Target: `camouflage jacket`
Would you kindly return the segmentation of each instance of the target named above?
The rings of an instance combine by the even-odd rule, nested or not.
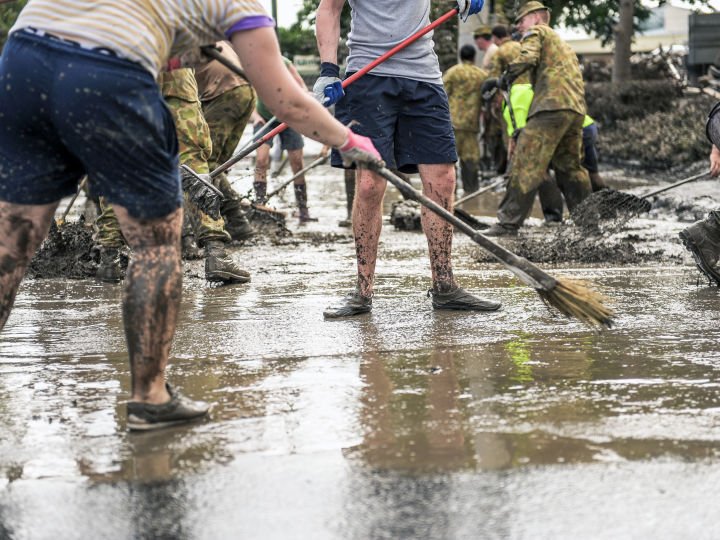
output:
[[[453,127],[457,130],[479,131],[479,118],[482,107],[482,98],[480,90],[483,83],[488,77],[487,71],[469,63],[462,63],[452,67],[446,71],[443,77],[444,86],[449,99],[450,111]]]
[[[181,68],[170,71],[161,71],[159,79],[159,83],[163,97],[175,97],[190,102],[199,102],[198,88],[193,69],[189,68]]]
[[[500,45],[492,60],[489,71],[490,78],[497,78],[504,73],[513,62],[521,53],[521,47],[520,43],[509,39]],[[518,84],[530,84],[529,74],[527,72],[520,75],[514,82]]]
[[[549,26],[542,24],[531,27],[522,38],[520,54],[509,67],[508,71],[511,77],[518,76],[528,70],[535,94],[529,117],[544,111],[570,110],[585,115],[584,83],[576,54]]]

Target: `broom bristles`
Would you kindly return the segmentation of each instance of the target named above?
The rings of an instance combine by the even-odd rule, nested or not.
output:
[[[561,312],[565,316],[576,319],[591,327],[600,328],[612,328],[614,311],[606,305],[607,298],[601,294],[588,287],[583,281],[563,278],[558,278],[556,287],[549,291],[543,290],[537,290],[545,303]]]

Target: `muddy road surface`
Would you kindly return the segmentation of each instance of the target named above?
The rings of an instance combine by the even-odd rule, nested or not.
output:
[[[251,284],[210,289],[203,280],[202,261],[186,263],[182,310],[171,359],[169,379],[190,396],[215,402],[211,421],[147,434],[127,433],[125,415],[129,376],[120,309],[121,287],[86,280],[36,279],[25,281],[0,342],[0,538],[189,538],[337,539],[402,538],[654,538],[718,538],[720,530],[714,504],[720,485],[720,292],[704,283],[674,236],[683,227],[673,205],[632,222],[609,243],[627,251],[597,260],[545,256],[551,273],[589,280],[610,298],[618,314],[616,328],[600,334],[548,312],[535,294],[486,257],[464,237],[456,236],[455,263],[458,280],[467,288],[504,303],[502,311],[490,314],[434,313],[425,294],[431,283],[423,234],[384,229],[373,313],[355,319],[324,322],[322,308],[353,285],[354,249],[348,230],[336,227],[345,214],[342,176],[326,169],[309,175],[311,210],[321,221],[300,228],[289,218],[290,237],[261,238],[233,250],[234,257],[253,273]],[[507,244],[539,259],[563,234],[532,219],[527,232]],[[498,196],[465,208],[491,217]],[[641,191],[644,183],[618,176],[616,186]],[[695,185],[692,200],[704,189],[716,198],[717,184]],[[250,183],[239,171],[237,184]]]

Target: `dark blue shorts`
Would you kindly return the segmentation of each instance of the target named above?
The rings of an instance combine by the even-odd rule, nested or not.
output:
[[[126,208],[133,217],[143,219],[164,217],[182,205],[182,192],[179,178],[177,141],[173,119],[161,96],[157,83],[149,72],[138,64],[51,38],[20,32],[10,36],[0,59],[0,200],[17,204],[48,204],[75,193],[79,179],[87,173],[91,192]]]
[[[304,148],[304,140],[301,134],[291,128],[288,127],[278,135],[280,139],[281,147],[287,151],[299,150]],[[253,129],[255,134],[266,126],[258,124],[254,125]],[[266,133],[277,127],[281,123],[274,121],[272,127],[267,129]],[[271,147],[273,144],[273,139],[265,143]]]
[[[598,132],[597,124],[593,123],[583,129],[583,136],[584,158],[582,164],[583,167],[590,172],[594,173],[599,171],[598,156],[597,146]]]
[[[451,122],[447,96],[443,86],[403,78],[366,75],[346,88],[346,96],[336,104],[335,117],[345,125],[353,120],[359,122],[351,127],[354,132],[371,138],[389,168],[396,169],[406,173],[417,173],[419,164],[437,164],[454,163],[457,159],[455,140]],[[342,160],[337,152],[333,151],[331,164],[335,167],[342,167]]]

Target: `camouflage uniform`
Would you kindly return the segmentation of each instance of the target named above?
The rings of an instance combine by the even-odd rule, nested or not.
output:
[[[584,85],[577,58],[573,50],[547,25],[541,24],[533,27],[523,37],[520,54],[507,69],[510,78],[516,77],[528,70],[535,94],[528,116],[528,122],[519,137],[513,161],[508,189],[499,209],[498,217],[501,224],[516,227],[521,225],[529,213],[538,188],[543,181],[548,167],[552,164],[559,185],[570,211],[592,191],[588,174],[581,164],[582,146],[582,129],[586,108],[584,98]]]
[[[449,101],[450,111],[456,142],[457,151],[460,161],[464,191],[473,191],[477,188],[480,156],[478,140],[480,126],[479,121],[482,105],[481,86],[488,76],[488,72],[468,62],[464,62],[448,69],[442,78]]]
[[[507,40],[500,44],[495,54],[493,55],[489,70],[489,78],[499,78],[520,54],[522,48],[520,43],[508,38]],[[503,126],[503,133],[502,133],[505,153],[507,151],[507,147],[509,140],[508,131],[510,131],[507,120],[504,115],[500,114]],[[514,84],[530,84],[530,78],[528,73],[522,73],[514,82]]]
[[[163,96],[173,116],[176,128],[179,147],[179,159],[181,164],[186,164],[198,173],[209,173],[208,161],[211,156],[212,145],[209,128],[203,116],[197,88],[192,69],[184,68],[161,73],[160,84]],[[185,213],[195,232],[196,239],[199,245],[211,240],[230,241],[230,237],[224,229],[223,219],[215,220],[198,209],[186,196],[185,201]],[[113,209],[102,201],[101,206],[102,213],[96,222],[98,228],[97,243],[104,247],[118,247],[124,244]]]
[[[214,169],[228,160],[233,154],[239,143],[245,128],[255,107],[255,92],[251,86],[246,85],[237,87],[211,100],[203,103],[203,112],[210,129],[212,141],[212,152],[209,162],[210,168]],[[229,202],[240,198],[228,181],[227,174],[223,173],[214,182]]]

